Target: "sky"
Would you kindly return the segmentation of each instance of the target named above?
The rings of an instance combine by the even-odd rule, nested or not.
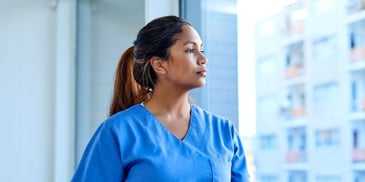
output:
[[[254,47],[254,27],[257,22],[279,11],[286,5],[290,4],[294,0],[257,0],[249,2],[242,0],[237,0],[238,24],[238,71],[238,77],[239,83],[238,87],[239,95],[239,125],[240,135],[244,137],[251,137],[255,135],[256,125],[255,120],[256,122],[255,83],[255,70]]]

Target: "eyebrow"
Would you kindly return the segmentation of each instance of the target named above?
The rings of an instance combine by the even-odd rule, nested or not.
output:
[[[184,45],[184,46],[188,44],[192,44],[196,46],[198,46],[198,44],[196,42],[192,41],[188,40],[190,41],[185,42]],[[202,47],[203,47],[203,44],[199,45]]]

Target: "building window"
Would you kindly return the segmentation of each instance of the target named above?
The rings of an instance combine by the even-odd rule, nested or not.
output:
[[[365,60],[365,20],[361,20],[350,25],[349,30],[349,44],[350,42],[349,48],[350,46],[349,55],[349,60],[352,62],[361,60]]]
[[[352,143],[352,156],[353,162],[365,162],[365,120],[361,120],[359,121],[355,121],[353,122],[352,137],[353,142]]]
[[[313,44],[313,58],[317,63],[320,62],[326,62],[327,64],[331,64],[331,61],[336,60],[337,53],[339,50],[339,49],[336,36],[325,36],[314,41]]]
[[[262,176],[261,174],[259,178],[258,178],[260,182],[279,182],[278,177],[276,175],[270,174],[262,174]]]
[[[304,70],[304,45],[303,41],[302,41],[291,44],[287,48],[287,49],[285,61],[285,76],[286,78],[290,78],[298,76],[302,74]]]
[[[259,137],[259,142],[261,151],[262,150],[266,150],[277,149],[278,147],[278,140],[276,135],[274,134],[271,134],[267,135],[263,135]]]
[[[298,0],[286,7],[284,11],[285,28],[284,31],[285,34],[290,36],[291,35],[299,34],[303,32],[304,30],[304,26],[305,20],[307,17],[308,13],[305,7],[304,6],[304,2],[299,0]]]
[[[304,84],[297,84],[299,85],[294,85],[288,88],[285,95],[284,96],[283,102],[281,108],[281,116],[286,120],[290,120],[304,117],[306,114],[306,94]]]
[[[315,111],[318,115],[325,115],[323,114],[333,115],[333,110],[337,108],[332,107],[338,102],[339,95],[340,96],[339,92],[339,88],[338,84],[334,82],[329,82],[331,83],[327,83],[319,85],[314,87],[313,94],[313,99]]]
[[[350,108],[352,112],[358,112],[365,111],[365,70],[359,70],[361,71],[356,71],[352,73],[351,80],[351,88],[350,86],[351,92],[351,103]]]
[[[354,177],[353,181],[356,182],[365,182],[365,171],[357,171],[354,173]]]
[[[304,127],[299,127],[301,128],[293,128],[288,130],[287,133],[287,146],[288,146],[286,154],[286,161],[289,162],[304,162],[307,160],[306,149],[307,148],[306,143],[306,132]]]
[[[341,178],[337,176],[336,176],[320,175],[318,176],[316,176],[316,180],[314,181],[319,182],[341,182]]]
[[[340,135],[339,130],[340,129],[334,128],[331,128],[327,129],[319,129],[315,131],[315,143],[317,148],[327,148],[340,145],[339,144]]]
[[[291,182],[307,182],[307,177],[306,172],[302,171],[289,171],[288,174],[288,180],[286,181]]]

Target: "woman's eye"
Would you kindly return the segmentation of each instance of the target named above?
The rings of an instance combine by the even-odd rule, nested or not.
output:
[[[186,53],[195,53],[195,49],[188,49],[187,48]],[[198,51],[203,54],[206,52],[203,50]]]
[[[187,49],[186,52],[189,53],[194,53],[194,49]]]

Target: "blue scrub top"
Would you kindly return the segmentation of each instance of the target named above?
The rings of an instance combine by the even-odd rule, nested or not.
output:
[[[227,182],[231,181],[248,182],[249,180],[246,165],[246,160],[242,143],[237,131],[233,124],[228,120],[203,110],[197,106],[191,104],[191,116],[190,125],[186,135],[182,141],[174,135],[164,126],[141,104],[137,104],[127,109],[112,116],[100,125],[89,142],[73,177],[71,182],[141,182],[148,181],[169,182],[212,181]]]

